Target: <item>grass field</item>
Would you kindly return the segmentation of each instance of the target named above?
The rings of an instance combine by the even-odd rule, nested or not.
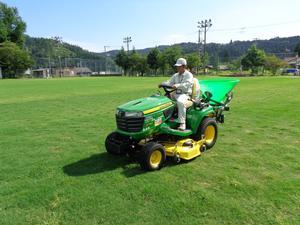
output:
[[[260,78],[241,78],[241,82],[236,88],[230,111],[226,113],[225,124],[219,127],[219,138],[214,148],[192,161],[175,165],[170,163],[160,171],[143,173],[139,166],[126,158],[114,157],[107,154],[104,147],[105,136],[115,128],[114,112],[117,105],[142,96],[147,96],[156,91],[157,84],[165,78],[85,78],[38,80],[0,80],[0,225],[29,224],[78,224],[82,225],[107,224],[163,224],[299,224],[300,216],[300,79],[289,77]]]

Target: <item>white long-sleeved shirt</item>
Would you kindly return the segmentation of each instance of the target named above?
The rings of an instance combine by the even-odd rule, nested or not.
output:
[[[173,85],[179,90],[181,90],[182,94],[186,94],[191,95],[192,91],[193,81],[193,77],[192,73],[191,73],[187,70],[185,70],[185,72],[183,74],[175,73],[168,82],[163,82],[168,85],[173,86]]]

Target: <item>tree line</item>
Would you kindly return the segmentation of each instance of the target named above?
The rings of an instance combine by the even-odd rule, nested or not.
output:
[[[153,75],[170,73],[174,72],[174,64],[178,58],[183,57],[187,59],[188,69],[197,75],[205,67],[212,68],[210,69],[218,70],[220,65],[220,60],[218,56],[214,57],[209,57],[208,53],[204,57],[200,57],[198,53],[183,54],[182,49],[178,46],[171,46],[162,51],[160,51],[158,47],[151,49],[147,55],[141,55],[135,50],[127,52],[122,48],[117,54],[115,58],[116,64],[122,68],[124,72],[124,75],[139,75],[143,76],[146,74],[153,74]],[[262,71],[262,73],[266,70],[270,71],[272,74],[276,74],[280,68],[288,67],[287,63],[273,54],[267,54],[264,50],[257,48],[256,44],[249,47],[245,54],[235,59],[224,62],[230,70],[249,71],[254,75]],[[295,51],[300,51],[300,43],[296,46]]]
[[[129,52],[125,52],[123,47],[117,54],[115,58],[115,63],[123,69],[125,75],[131,74],[132,75],[139,75],[143,76],[147,73],[157,75],[158,73],[163,75],[172,71],[173,71],[173,66],[175,62],[178,58],[183,56],[187,59],[188,63],[188,68],[192,71],[197,72],[196,70],[203,65],[204,59],[201,59],[197,53],[183,54],[181,48],[177,46],[177,47],[167,47],[164,51],[160,51],[158,48],[154,48],[146,55],[142,55],[138,53],[135,49]]]

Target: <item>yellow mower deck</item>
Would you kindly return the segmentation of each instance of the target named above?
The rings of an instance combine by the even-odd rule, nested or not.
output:
[[[205,141],[205,139],[202,139],[198,141],[194,141],[193,139],[185,139],[178,141],[174,144],[175,143],[163,143],[166,153],[167,156],[176,157],[178,157],[185,160],[189,160],[194,158],[200,155],[201,154],[201,150],[204,145]]]

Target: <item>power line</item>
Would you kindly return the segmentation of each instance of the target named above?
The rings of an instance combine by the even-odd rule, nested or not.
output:
[[[277,23],[261,25],[251,26],[238,27],[232,28],[215,29],[211,30],[211,32],[215,32],[230,31],[234,31],[250,29],[263,28],[267,27],[276,26],[287,24],[295,23],[300,22],[300,20],[295,20],[293,21],[289,21]]]

